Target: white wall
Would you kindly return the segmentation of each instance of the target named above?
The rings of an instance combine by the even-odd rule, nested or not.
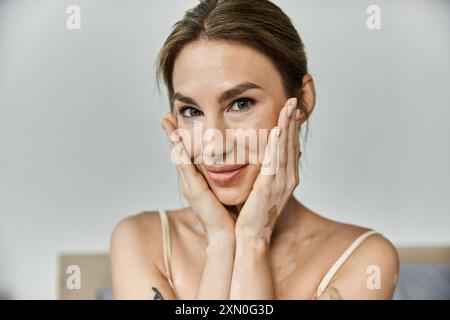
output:
[[[96,252],[107,250],[111,230],[121,217],[144,210],[182,207],[176,180],[176,171],[169,159],[167,142],[159,126],[159,118],[168,108],[164,93],[158,96],[154,79],[153,61],[171,27],[196,1],[54,0],[0,0],[0,291],[12,298],[57,298],[57,254],[62,253]],[[339,1],[285,1],[276,1],[292,19],[305,43],[311,72],[315,79],[318,97],[311,123],[311,134],[302,158],[302,182],[295,194],[305,205],[330,218],[372,227],[382,232],[396,244],[450,244],[450,169],[450,154],[447,141],[450,136],[449,49],[450,1]],[[382,30],[370,31],[365,27],[366,9],[371,3],[381,6]],[[70,3],[81,6],[82,29],[77,31],[66,30],[66,8]]]

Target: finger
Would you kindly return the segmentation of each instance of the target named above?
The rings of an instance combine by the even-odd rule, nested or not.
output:
[[[176,115],[170,112],[167,112],[165,116],[165,118],[169,121],[179,134],[180,134],[181,138],[180,138],[184,145],[184,149],[187,153],[190,159],[189,163],[193,163],[191,156],[193,152],[192,150],[192,146],[191,145],[192,141],[184,141],[183,138],[184,136],[180,133],[180,129],[178,129],[178,121]],[[190,136],[188,136],[188,139],[190,139]]]
[[[172,149],[174,148],[181,139],[181,137],[177,134],[176,129],[177,129],[174,125],[172,121],[171,121],[166,117],[164,117],[160,119],[161,125],[165,132]]]
[[[278,126],[281,130],[279,145],[279,149],[280,153],[279,158],[279,168],[284,169],[286,168],[288,152],[288,148],[289,126],[290,122],[296,103],[297,98],[291,98],[287,100],[285,105],[281,111],[278,121]]]
[[[178,128],[178,122],[176,116],[171,112],[166,112],[164,116],[164,118],[168,120],[172,125],[173,128]]]
[[[295,159],[294,163],[294,167],[295,171],[294,170],[295,178],[296,176],[298,180],[299,178],[299,168],[300,152],[300,147],[297,143],[294,149]]]
[[[279,147],[279,140],[281,131],[278,127],[274,127],[270,132],[268,140],[268,143],[266,147],[261,169],[261,176],[272,177],[275,175],[278,167],[279,150],[278,145]]]
[[[195,167],[192,163],[185,148],[181,138],[177,133],[174,124],[173,117],[171,120],[170,115],[166,114],[166,116],[161,119],[161,124],[167,135],[172,148],[174,148],[171,151],[174,156],[178,157],[176,162],[176,166],[181,178],[185,180],[186,183],[189,183],[190,179],[196,178],[197,173],[198,173]]]
[[[184,151],[178,143],[182,139],[176,134],[176,129],[171,121],[165,116],[160,120],[161,126],[164,130],[168,139],[169,145],[170,143],[171,160],[175,160],[175,163],[178,172],[182,183],[186,182],[184,176],[184,171],[182,167],[183,161],[181,162],[180,153],[182,157],[183,151]],[[189,160],[187,159],[183,159],[184,161]],[[175,159],[174,158],[175,155]]]
[[[301,111],[298,107],[295,112],[296,123],[295,130],[295,136],[296,134],[295,141],[295,169],[295,174],[299,181],[300,178],[299,173],[299,163],[301,155],[301,145],[299,129],[301,124]]]
[[[292,179],[295,175],[295,166],[297,154],[296,151],[296,147],[298,135],[298,131],[296,132],[297,127],[296,114],[296,110],[299,109],[294,109],[292,114],[290,118],[288,131],[287,152],[287,157],[286,176]]]

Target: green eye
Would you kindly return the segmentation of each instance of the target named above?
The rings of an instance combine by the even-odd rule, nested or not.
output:
[[[236,112],[236,111],[239,112],[247,111],[249,108],[255,104],[255,100],[251,98],[243,97],[245,98],[241,98],[234,101],[230,109],[231,111]],[[232,109],[236,106],[236,107],[233,111]]]
[[[178,112],[181,116],[189,118],[190,117],[194,117],[199,116],[201,115],[201,111],[192,107],[183,107]]]
[[[245,97],[236,100],[232,103],[230,108],[229,110],[233,112],[242,112],[246,111],[252,107],[255,103],[255,100],[251,98]],[[193,107],[182,107],[177,113],[186,118],[197,117],[203,115],[203,113],[199,110]]]

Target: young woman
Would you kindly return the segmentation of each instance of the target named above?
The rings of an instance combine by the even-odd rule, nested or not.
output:
[[[177,147],[183,161],[176,164],[184,196],[190,207],[169,211],[144,212],[125,218],[116,226],[111,239],[111,257],[114,296],[120,299],[391,299],[395,289],[399,266],[397,252],[389,241],[375,230],[328,220],[301,204],[292,194],[299,184],[300,128],[307,121],[316,103],[314,81],[308,72],[303,43],[289,18],[274,3],[258,0],[205,0],[187,12],[181,21],[177,22],[161,50],[158,61],[157,76],[162,74],[167,87],[171,110],[160,120],[172,147]],[[242,146],[246,153],[246,163],[234,164],[196,162],[204,141],[192,141],[176,132],[182,129],[195,136],[195,124],[201,124],[202,132],[212,128],[225,134],[228,129],[269,130],[271,135],[262,138],[267,144],[262,162],[250,163],[247,158],[255,151],[245,142]],[[276,172],[262,175],[263,169],[276,148]],[[237,145],[233,145],[221,154],[225,159]]]

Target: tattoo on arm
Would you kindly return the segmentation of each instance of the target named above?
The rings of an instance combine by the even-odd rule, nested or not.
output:
[[[158,289],[154,287],[152,287],[152,291],[153,290],[155,294],[153,298],[153,300],[164,300],[163,296],[162,295]]]

